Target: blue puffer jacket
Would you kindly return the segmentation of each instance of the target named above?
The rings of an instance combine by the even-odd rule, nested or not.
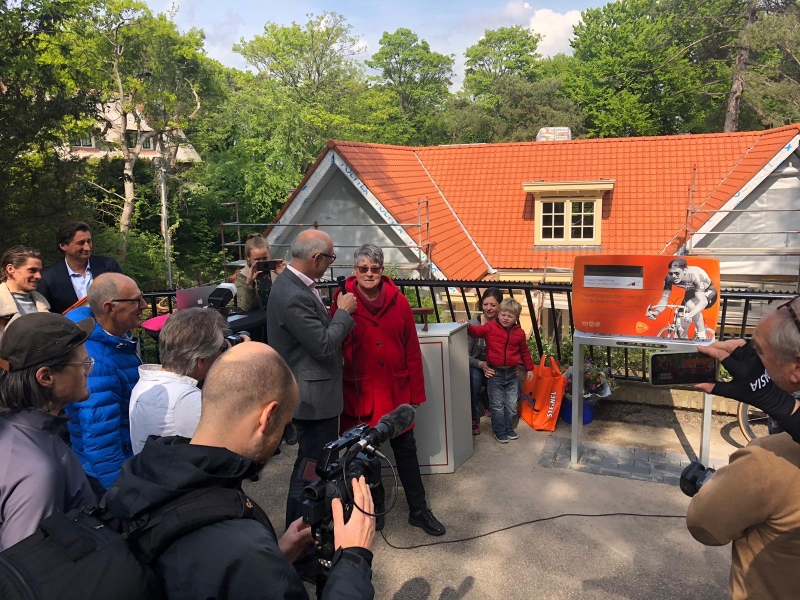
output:
[[[66,405],[66,414],[71,418],[68,425],[73,450],[79,458],[87,475],[96,478],[107,489],[118,477],[123,462],[132,456],[129,421],[129,401],[132,389],[139,379],[138,368],[142,364],[136,353],[136,343],[132,339],[113,336],[105,331],[98,322],[85,345],[88,353],[95,361],[94,368],[88,378],[90,398],[85,401]],[[89,307],[80,307],[67,313],[67,318],[76,322],[94,315]]]

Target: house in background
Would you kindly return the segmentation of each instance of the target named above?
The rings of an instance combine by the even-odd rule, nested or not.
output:
[[[116,158],[123,157],[118,147],[121,143],[116,133],[110,128],[105,128],[103,122],[98,122],[97,127],[79,136],[71,142],[69,152],[72,156],[83,159],[109,157]],[[177,163],[203,162],[182,131],[178,130],[171,134],[180,140],[177,151],[176,158]],[[142,150],[138,158],[144,160],[151,160],[161,155],[159,143],[155,137],[148,137],[143,143]],[[133,115],[127,114],[125,142],[128,148],[135,148],[138,134],[137,124]],[[112,117],[120,111],[113,104],[105,105],[105,112]],[[142,119],[139,128],[144,132],[150,132],[154,130]]]
[[[432,278],[460,280],[570,281],[574,257],[581,254],[699,254],[719,257],[725,286],[795,288],[800,270],[800,158],[797,154],[800,124],[765,131],[659,137],[463,145],[430,147],[404,147],[331,140],[268,230],[269,241],[281,256],[299,230],[315,223],[333,236],[340,257],[335,268],[349,270],[351,250],[368,241],[383,246],[389,262],[408,267],[411,272],[428,269]]]

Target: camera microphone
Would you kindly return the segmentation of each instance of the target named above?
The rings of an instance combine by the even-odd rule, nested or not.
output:
[[[337,281],[341,294],[347,294],[347,291],[345,286],[346,278],[345,276],[337,276]]]
[[[382,457],[376,449],[386,441],[399,435],[405,431],[414,422],[416,411],[410,404],[403,404],[381,418],[374,428],[369,429],[357,443],[353,445],[348,453],[353,456],[362,450],[367,449]]]

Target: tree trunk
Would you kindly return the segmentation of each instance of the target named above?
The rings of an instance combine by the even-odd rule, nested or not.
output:
[[[135,196],[133,171],[136,160],[136,156],[125,157],[123,181],[124,179],[124,194],[125,198],[122,212],[120,220],[120,230],[122,237],[119,254],[119,260],[120,264],[124,265],[128,248],[128,241],[135,204]],[[123,144],[125,143],[123,138]]]
[[[740,112],[740,106],[744,91],[744,80],[750,49],[747,39],[747,32],[750,26],[756,21],[758,0],[747,0],[747,12],[740,37],[740,43],[737,53],[733,71],[731,87],[729,93],[725,122],[723,132],[733,132],[737,130]]]

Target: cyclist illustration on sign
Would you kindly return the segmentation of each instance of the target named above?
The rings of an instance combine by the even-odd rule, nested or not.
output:
[[[667,308],[674,310],[674,318],[670,319],[671,323],[659,333],[659,337],[667,337],[683,339],[689,339],[689,327],[693,323],[695,327],[694,338],[704,340],[714,337],[714,329],[707,330],[702,313],[705,309],[714,305],[718,300],[718,293],[706,271],[697,266],[689,266],[685,258],[676,258],[669,263],[669,270],[664,282],[664,290],[661,299],[654,305],[648,307],[646,314],[649,319],[654,320]],[[668,305],[673,286],[677,286],[687,290],[680,305]]]

